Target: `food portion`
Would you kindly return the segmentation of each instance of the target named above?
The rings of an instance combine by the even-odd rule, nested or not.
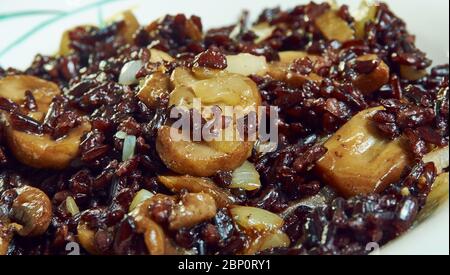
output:
[[[362,5],[359,15],[352,15],[347,6],[310,3],[287,10],[267,9],[252,24],[245,12],[236,24],[206,31],[199,17],[180,14],[166,16],[141,26],[130,10],[116,16],[104,27],[80,25],[64,32],[57,56],[37,55],[27,70],[0,67],[0,255],[67,254],[66,244],[78,243],[82,254],[105,255],[245,255],[368,254],[367,245],[374,242],[383,245],[400,236],[429,215],[448,197],[449,96],[448,92],[449,64],[431,67],[431,61],[415,45],[415,37],[407,31],[406,24],[383,3]],[[250,124],[226,139],[229,130],[250,119],[258,107],[263,111],[255,117],[259,121],[276,113],[277,143],[266,142],[260,134],[252,141]],[[220,114],[219,126],[211,132],[213,138],[195,133],[216,121],[216,111],[224,111],[229,107],[241,109],[237,115]],[[177,125],[179,116],[184,117],[189,125],[187,133]]]

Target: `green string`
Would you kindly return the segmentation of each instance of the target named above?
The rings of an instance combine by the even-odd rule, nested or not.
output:
[[[4,14],[0,14],[0,21],[5,20],[12,19],[17,17],[32,16],[41,15],[45,15],[52,14],[50,15],[59,14],[65,13],[63,11],[51,10],[40,10],[38,11],[34,10],[32,11],[23,11],[10,13]]]
[[[82,12],[95,8],[100,7],[103,5],[113,2],[119,1],[121,0],[103,0],[79,8],[68,12],[63,12],[37,25],[27,32],[22,35],[14,41],[8,45],[0,51],[0,58],[4,56],[4,55],[15,47],[24,42],[30,37],[34,35],[46,27],[52,24],[69,16],[75,15]]]

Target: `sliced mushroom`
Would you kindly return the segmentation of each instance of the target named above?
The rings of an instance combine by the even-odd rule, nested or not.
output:
[[[441,174],[437,177],[432,187],[430,194],[428,195],[426,204],[422,210],[419,214],[418,218],[417,218],[419,222],[423,221],[432,215],[438,207],[442,206],[448,200],[449,196],[449,172]]]
[[[176,205],[173,210],[169,219],[169,226],[171,230],[178,230],[182,228],[190,228],[200,223],[211,219],[215,216],[217,212],[217,208],[216,203],[213,197],[207,194],[203,193],[189,193],[182,196],[180,203]]]
[[[72,129],[66,137],[58,140],[54,140],[48,135],[39,135],[31,134],[15,130],[11,127],[7,127],[7,142],[14,156],[22,163],[35,168],[42,169],[63,169],[67,167],[73,159],[77,157],[79,153],[80,140],[84,133],[90,131],[91,127],[89,123],[86,122],[76,128]]]
[[[77,227],[77,237],[80,244],[86,251],[92,255],[99,255],[101,254],[97,249],[95,245],[95,231],[91,230],[85,222],[80,222]]]
[[[134,43],[134,36],[139,28],[140,24],[131,10],[128,10],[121,13],[113,18],[113,21],[122,21],[124,25],[120,28],[119,35],[121,35],[125,40],[128,44],[133,45]]]
[[[425,70],[418,69],[413,66],[405,65],[400,65],[400,74],[402,78],[412,81],[416,81],[426,76],[427,75],[427,71]]]
[[[273,78],[277,80],[286,82],[293,86],[300,87],[308,81],[318,82],[322,81],[322,77],[313,72],[309,73],[308,75],[304,75],[293,72],[290,69],[292,64],[296,61],[305,58],[309,58],[314,64],[322,60],[321,56],[313,55],[309,54],[303,51],[286,51],[279,53],[280,57],[280,61],[270,63],[268,69],[268,74]]]
[[[189,176],[159,176],[158,180],[165,185],[164,186],[170,190],[175,193],[179,193],[183,190],[187,190],[191,193],[202,193],[208,194],[214,198],[218,207],[220,208],[224,208],[236,202],[236,199],[228,192],[214,184],[212,180],[208,178],[201,178]]]
[[[281,51],[283,52],[279,52],[280,60],[280,62],[286,64],[290,64],[294,62],[296,60],[301,59],[307,57],[312,61],[316,61],[321,57],[319,56],[310,54],[304,51]]]
[[[171,134],[171,127],[164,126],[159,131],[156,143],[156,148],[163,162],[173,171],[180,174],[201,177],[207,177],[212,176],[219,171],[230,171],[235,169],[241,165],[250,155],[253,146],[251,142],[244,142],[231,153],[225,153],[212,148],[205,142],[175,141]]]
[[[356,23],[355,21],[356,38],[359,39],[364,39],[366,34],[366,27],[368,23],[375,21],[378,10],[378,6],[379,5],[370,3],[367,1],[362,1],[361,5],[358,11],[358,14],[355,15]]]
[[[242,53],[237,55],[227,55],[227,62],[228,66],[225,70],[228,72],[238,74],[245,76],[254,75],[263,75],[267,72],[268,66],[265,56],[257,56],[246,53]]]
[[[26,165],[36,168],[49,169],[64,169],[78,155],[80,140],[84,133],[89,131],[92,128],[88,122],[84,122],[79,126],[70,130],[67,136],[54,141],[49,134],[40,135],[19,131],[13,128],[9,120],[9,115],[4,112],[3,116],[6,126],[6,139],[9,147],[14,155],[18,160]],[[54,97],[62,93],[56,84],[31,76],[20,75],[6,77],[0,80],[0,97],[4,97],[18,104],[22,104],[25,100],[26,91],[30,91],[34,96],[37,106],[37,111],[30,112],[27,110],[22,110],[29,116],[39,122],[42,122],[47,112]]]
[[[8,253],[9,245],[13,238],[14,232],[11,227],[9,223],[9,220],[0,218],[0,256],[5,255]]]
[[[0,79],[0,96],[8,99],[20,105],[24,104],[26,97],[26,92],[30,91],[36,101],[37,107],[37,112],[28,112],[28,116],[38,121],[42,121],[44,118],[54,97],[61,94],[59,87],[54,83],[36,77],[25,75],[17,75],[13,76],[10,76]]]
[[[368,74],[360,74],[353,82],[354,86],[365,95],[369,95],[374,92],[380,89],[384,85],[388,83],[390,78],[390,70],[388,65],[376,55],[369,54],[371,55],[367,55],[361,56],[356,59],[357,62],[362,61],[374,61],[378,60],[379,64],[373,71]]]
[[[395,182],[400,179],[401,174],[404,169],[410,162],[410,157],[401,139],[390,141],[379,135],[376,128],[370,118],[378,111],[384,108],[378,107],[366,110],[359,113],[337,131],[324,145],[328,150],[324,157],[318,162],[316,166],[318,174],[329,184],[343,195],[349,197],[360,195],[366,195],[375,192],[381,192],[390,184]]]
[[[329,40],[336,40],[342,43],[351,40],[353,40],[355,36],[355,32],[346,21],[339,16],[335,10],[329,10],[322,15],[317,18],[315,22],[316,25],[325,37]]]
[[[70,37],[70,33],[75,30],[81,28],[83,28],[87,30],[90,28],[94,28],[96,26],[90,25],[81,25],[74,28],[69,29],[64,32],[61,38],[58,54],[58,55],[62,56],[66,56],[70,54],[73,50],[70,45],[71,41]]]
[[[136,225],[136,230],[138,234],[143,234],[145,243],[148,250],[151,255],[171,255],[178,254],[177,249],[175,248],[167,237],[162,227],[155,222],[150,218],[149,209],[152,205],[166,201],[170,204],[175,204],[174,198],[165,195],[157,194],[139,204],[129,215],[134,218]]]
[[[262,100],[256,85],[251,79],[242,75],[230,73],[223,71],[217,71],[201,68],[195,68],[193,72],[192,72],[185,68],[179,67],[172,72],[171,80],[174,88],[186,87],[192,90],[192,91],[197,98],[201,99],[203,104],[207,105],[228,106],[240,106],[244,108],[249,107],[257,107],[261,105]]]
[[[14,201],[11,210],[10,216],[12,222],[18,223],[22,227],[16,232],[21,236],[26,236],[30,237],[42,235],[46,232],[50,224],[52,216],[52,205],[47,195],[39,189],[27,186],[16,189],[18,195]]]
[[[160,50],[152,49],[150,49],[150,63],[157,63],[166,62],[170,62],[174,61],[174,58],[167,53]]]
[[[156,144],[156,148],[163,162],[173,171],[180,174],[186,174],[199,177],[206,177],[211,176],[222,170],[233,170],[241,165],[250,155],[253,142],[239,141],[236,137],[233,125],[229,125],[233,134],[232,140],[216,140],[205,142],[191,142],[181,138],[183,133],[169,127],[162,127],[159,131]],[[243,110],[242,115],[246,115],[246,110],[254,110],[261,105],[262,100],[256,85],[252,80],[244,76],[221,71],[197,68],[192,71],[186,68],[179,67],[172,72],[171,82],[174,89],[170,96],[169,104],[179,106],[190,107],[195,97],[201,99],[204,108],[218,106],[224,110],[226,106],[240,106]],[[221,134],[228,132],[221,129]]]
[[[170,91],[170,78],[165,74],[161,72],[155,72],[142,81],[142,84],[138,93],[137,97],[148,106],[154,108],[162,105],[163,101],[169,97]]]

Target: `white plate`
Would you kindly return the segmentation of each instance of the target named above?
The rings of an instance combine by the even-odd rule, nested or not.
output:
[[[0,65],[4,67],[14,66],[20,68],[27,67],[36,53],[52,54],[58,49],[60,37],[63,31],[75,25],[90,23],[97,24],[106,18],[122,10],[132,8],[142,24],[147,23],[167,13],[176,13],[181,12],[201,16],[206,28],[221,26],[235,22],[243,8],[249,10],[254,19],[263,8],[279,6],[290,7],[308,2],[304,0],[225,0],[221,1],[201,0],[129,0],[125,1],[111,0],[57,0],[35,1],[15,0],[0,5]],[[417,45],[428,54],[435,64],[449,63],[449,0],[407,0],[400,1],[386,0],[393,10],[407,22],[411,32],[417,35]],[[449,254],[449,204],[447,200],[430,218],[407,234],[382,249],[380,254]],[[349,5],[355,9],[359,4],[359,0],[338,1]]]

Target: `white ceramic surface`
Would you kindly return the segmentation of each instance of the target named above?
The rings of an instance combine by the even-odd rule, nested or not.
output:
[[[142,24],[147,23],[167,13],[175,13],[180,12],[200,15],[206,28],[225,25],[234,22],[238,17],[242,8],[250,11],[254,19],[264,7],[272,7],[276,6],[289,7],[308,2],[304,0],[172,0],[39,0],[0,0],[0,65],[4,67],[14,66],[20,68],[27,67],[36,53],[52,54],[58,49],[60,37],[63,31],[75,25],[90,23],[97,24],[106,18],[122,10],[132,8]],[[449,63],[449,0],[385,0],[397,14],[401,16],[408,24],[410,31],[417,35],[417,45],[426,52],[436,64]],[[380,254],[449,254],[449,205],[448,201],[435,212],[433,216],[407,234],[382,249]],[[338,3],[348,4],[355,9],[359,4],[359,0],[342,0]]]

